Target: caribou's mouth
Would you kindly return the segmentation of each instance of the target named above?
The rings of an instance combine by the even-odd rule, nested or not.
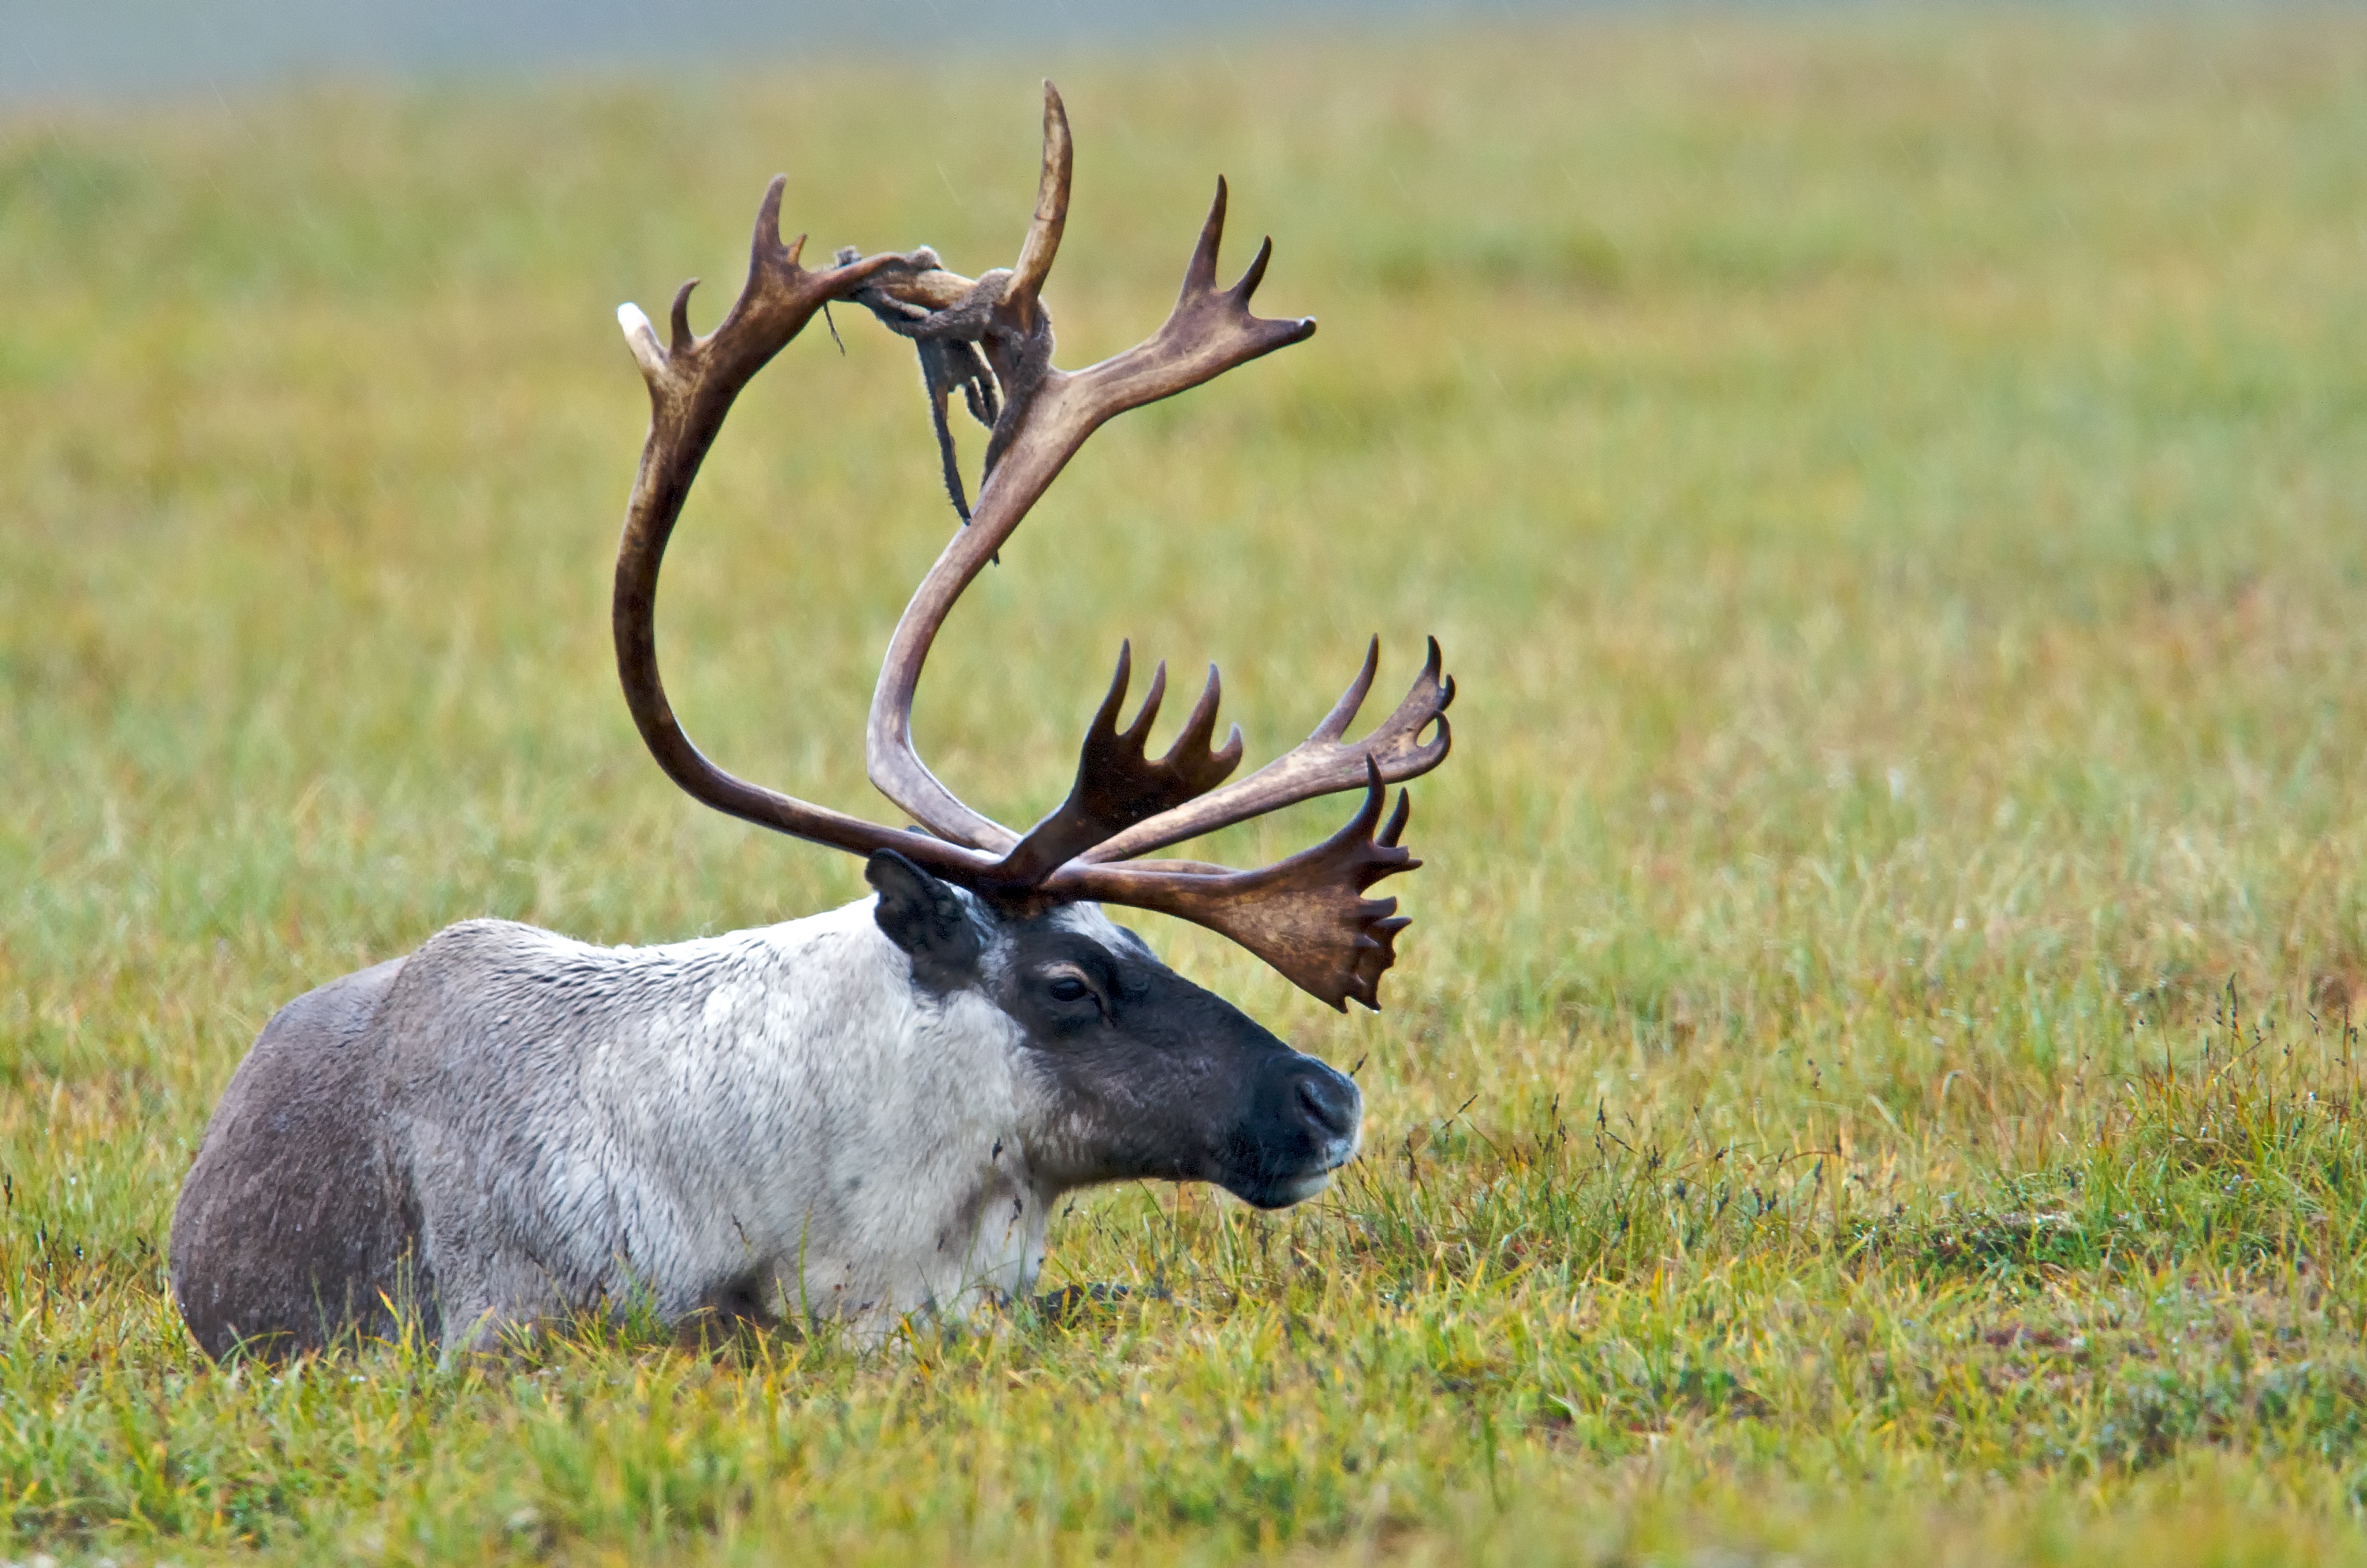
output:
[[[1333,1172],[1326,1170],[1275,1185],[1263,1200],[1255,1200],[1262,1209],[1277,1210],[1292,1206],[1317,1196],[1330,1187]]]
[[[1292,1175],[1267,1175],[1247,1183],[1225,1185],[1240,1199],[1262,1210],[1275,1210],[1294,1206],[1321,1194],[1331,1184],[1335,1173],[1355,1156],[1360,1145],[1360,1137],[1353,1134],[1329,1142],[1317,1163]]]

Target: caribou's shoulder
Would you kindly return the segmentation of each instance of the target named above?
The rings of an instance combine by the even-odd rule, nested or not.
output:
[[[347,1046],[363,1037],[381,1009],[410,958],[406,954],[339,977],[295,997],[278,1009],[266,1023],[256,1042],[258,1050],[334,1048]]]

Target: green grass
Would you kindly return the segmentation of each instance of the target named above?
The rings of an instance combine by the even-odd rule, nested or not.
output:
[[[1036,61],[908,73],[812,63],[683,83],[339,91],[0,124],[0,1557],[681,1560],[1893,1563],[2367,1562],[2367,1080],[2352,1023],[2367,983],[2367,24],[2356,12],[1700,11],[1514,31],[1055,62],[1081,145],[1075,219],[1049,296],[1072,365],[1133,342],[1161,315],[1215,173],[1235,182],[1234,263],[1276,234],[1265,308],[1322,316],[1315,340],[1098,436],[948,628],[917,722],[938,770],[1006,821],[1057,800],[1116,646],[1225,665],[1229,705],[1269,754],[1313,722],[1377,629],[1399,681],[1433,630],[1462,682],[1454,759],[1417,790],[1411,931],[1380,1016],[1337,1019],[1213,937],[1161,928],[1170,956],[1366,1085],[1369,1152],[1322,1202],[1267,1219],[1203,1188],[1091,1194],[1055,1225],[1050,1280],[1166,1287],[1059,1323],[1030,1315],[866,1353],[823,1335],[688,1353],[640,1325],[591,1326],[452,1372],[403,1346],[272,1374],[205,1363],[180,1328],[159,1264],[172,1199],[217,1094],[269,1011],[300,990],[488,912],[605,940],[661,940],[805,914],[860,891],[852,858],[764,836],[688,803],[641,754],[613,686],[605,582],[646,406],[610,312],[702,272],[701,325],[737,285],[753,205],[775,168],[819,246],[934,244],[972,273],[1013,254],[1034,184]],[[810,334],[744,399],[696,498],[667,580],[669,675],[694,734],[749,775],[866,811],[857,735],[880,646],[948,523],[907,350],[846,316],[847,357]],[[1232,835],[1220,855],[1276,855],[1339,818],[1331,806]]]

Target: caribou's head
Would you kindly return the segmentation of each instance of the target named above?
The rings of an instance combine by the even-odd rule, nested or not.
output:
[[[1376,880],[1419,865],[1399,844],[1410,807],[1404,791],[1384,823],[1387,786],[1430,771],[1448,754],[1451,683],[1435,644],[1403,702],[1359,741],[1346,736],[1377,669],[1377,639],[1356,678],[1303,744],[1244,778],[1227,783],[1243,754],[1239,728],[1213,745],[1220,690],[1215,669],[1170,750],[1153,760],[1144,747],[1166,687],[1161,665],[1134,719],[1121,728],[1132,660],[1122,647],[1111,688],[1089,728],[1069,799],[1022,835],[961,803],[919,758],[910,712],[924,659],[949,609],[1089,435],[1109,418],[1313,335],[1313,319],[1263,320],[1248,309],[1272,254],[1270,241],[1230,289],[1215,279],[1227,195],[1221,180],[1169,320],[1138,347],[1075,373],[1052,367],[1052,323],[1040,297],[1066,224],[1071,146],[1062,103],[1048,83],[1039,199],[1016,266],[970,279],[942,268],[933,250],[859,256],[809,272],[779,234],[780,177],[760,208],[747,284],[719,327],[702,338],[689,328],[686,283],[674,300],[670,343],[630,304],[618,316],[651,392],[652,420],[620,546],[612,616],[621,678],[639,731],[667,774],[702,802],[764,826],[867,857],[880,928],[911,957],[917,987],[980,992],[1014,1022],[1063,1112],[1033,1160],[1063,1185],[1132,1176],[1209,1179],[1263,1207],[1307,1198],[1353,1152],[1361,1099],[1345,1076],[1291,1050],[1229,1005],[1175,975],[1097,906],[1127,906],[1178,916],[1226,935],[1325,1003],[1374,1006],[1403,919],[1392,900],[1364,896]],[[860,304],[919,346],[959,527],[912,599],[890,642],[869,713],[866,758],[871,781],[923,831],[877,824],[747,782],[709,763],[680,728],[659,681],[652,619],[660,562],[698,467],[739,392],[825,304]],[[1324,843],[1254,871],[1144,855],[1326,793],[1362,790],[1360,810]],[[991,431],[975,513],[966,506],[943,418],[954,388]]]
[[[1010,909],[934,877],[894,850],[876,851],[866,867],[878,927],[910,958],[915,985],[940,997],[973,992],[1007,1017],[1028,1077],[1043,1085],[1048,1113],[1027,1150],[1035,1175],[1059,1189],[1135,1177],[1215,1182],[1260,1208],[1280,1208],[1315,1195],[1356,1152],[1362,1099],[1352,1080],[1319,1060],[1296,1051],[1230,1004],[1171,971],[1138,934],[1114,924],[1097,905],[1079,903]]]

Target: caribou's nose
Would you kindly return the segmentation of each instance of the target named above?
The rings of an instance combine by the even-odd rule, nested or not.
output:
[[[1325,1188],[1334,1173],[1353,1157],[1358,1146],[1363,1098],[1353,1081],[1319,1060],[1287,1050],[1270,1057],[1257,1073],[1248,1114],[1226,1137],[1224,1183],[1231,1191],[1262,1209],[1275,1210],[1306,1200]]]
[[[1301,1115],[1330,1139],[1346,1140],[1355,1133],[1361,1116],[1361,1096],[1352,1081],[1322,1062],[1311,1062],[1296,1071],[1292,1100]]]

